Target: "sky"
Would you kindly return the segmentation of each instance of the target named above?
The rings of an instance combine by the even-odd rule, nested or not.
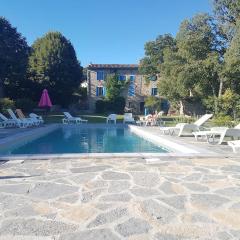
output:
[[[73,44],[79,60],[84,67],[90,63],[97,63],[108,64],[106,63],[133,64],[138,63],[140,59],[144,56],[144,44],[148,41],[154,40],[160,34],[170,33],[175,36],[182,21],[193,16],[197,13],[208,12],[212,11],[211,0],[41,0],[37,1],[31,0],[0,0],[0,15],[8,19],[11,23],[26,39],[30,46],[37,38],[41,37],[49,31],[59,31]]]

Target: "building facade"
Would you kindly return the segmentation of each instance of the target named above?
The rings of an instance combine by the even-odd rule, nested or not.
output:
[[[120,80],[124,81],[129,80],[128,90],[127,88],[126,91],[123,91],[123,96],[126,100],[126,110],[130,111],[136,114],[144,114],[144,102],[146,97],[151,96],[158,96],[157,87],[157,81],[151,81],[147,85],[144,79],[144,76],[139,73],[138,69],[138,65],[132,64],[90,64],[87,69],[88,94],[89,108],[90,112],[94,112],[95,110],[96,101],[103,99],[105,96],[107,91],[105,81],[107,74],[117,74]]]

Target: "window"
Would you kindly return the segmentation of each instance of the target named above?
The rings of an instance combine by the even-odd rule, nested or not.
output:
[[[130,96],[135,96],[135,76],[133,75],[130,76],[130,81],[129,85],[128,94]]]
[[[124,75],[119,75],[119,80],[121,81],[125,81],[126,80],[126,76]]]
[[[151,94],[152,96],[156,96],[158,93],[158,89],[156,88],[152,88],[151,90]]]
[[[135,81],[135,75],[131,75],[130,77],[130,81]]]
[[[97,71],[97,80],[104,80],[105,79],[105,75],[104,71]]]
[[[106,94],[106,88],[104,87],[97,87],[96,90],[96,96],[105,96]]]
[[[149,77],[150,81],[156,81],[157,80],[157,76],[151,76]]]

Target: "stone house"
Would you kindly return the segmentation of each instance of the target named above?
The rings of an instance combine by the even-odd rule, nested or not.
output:
[[[126,81],[127,79],[130,81],[128,89],[122,93],[125,98],[126,100],[126,109],[136,114],[144,114],[144,101],[147,96],[158,96],[157,89],[157,82],[153,80],[148,84],[146,84],[143,75],[140,74],[138,70],[138,65],[134,64],[90,64],[87,68],[87,80],[89,108],[90,111],[93,112],[95,111],[95,105],[97,100],[103,99],[106,94],[105,79],[108,74],[117,74],[120,80]]]

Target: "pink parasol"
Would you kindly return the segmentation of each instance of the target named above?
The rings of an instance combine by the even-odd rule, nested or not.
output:
[[[47,89],[44,89],[42,93],[42,95],[38,105],[40,107],[44,107],[48,108],[52,107],[52,103],[48,94],[48,93]]]

